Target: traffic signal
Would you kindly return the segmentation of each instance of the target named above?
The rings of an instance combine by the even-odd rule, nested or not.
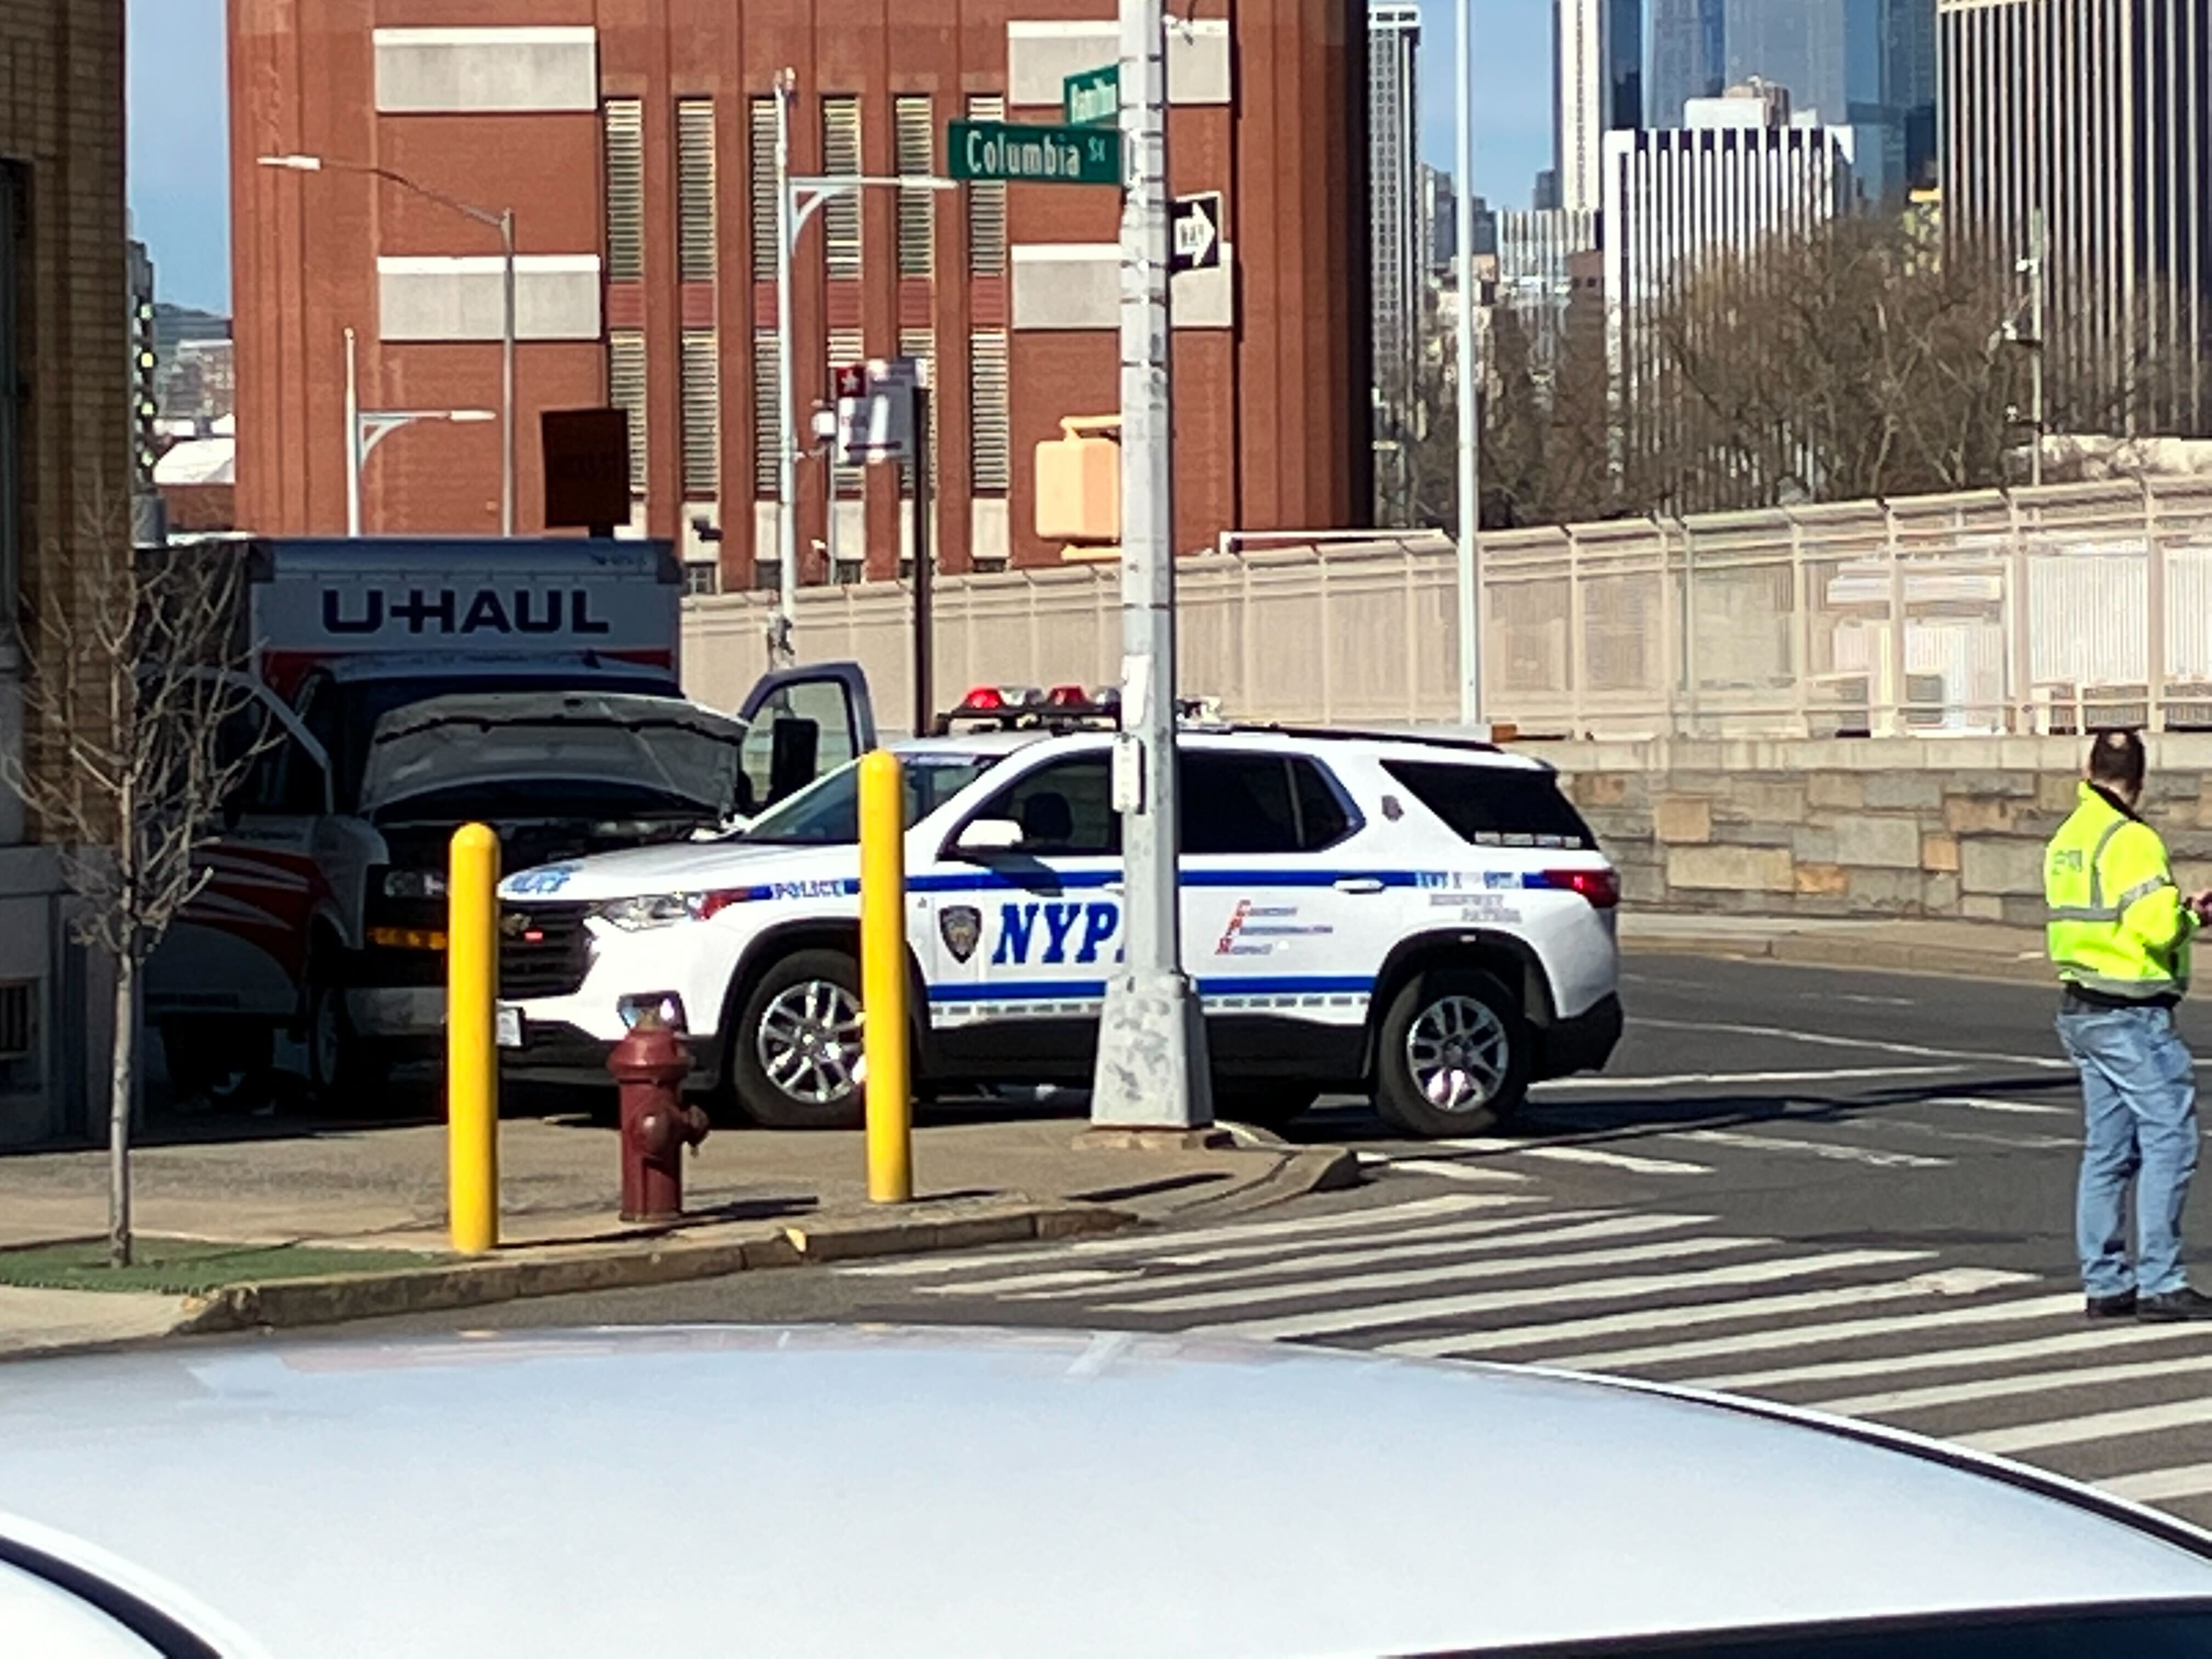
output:
[[[155,307],[151,299],[141,297],[135,303],[132,319],[131,363],[135,459],[138,482],[150,487],[155,467],[161,452],[156,379],[157,357],[155,334]]]

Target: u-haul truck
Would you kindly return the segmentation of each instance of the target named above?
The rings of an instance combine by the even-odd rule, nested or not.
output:
[[[160,1030],[173,1085],[193,1094],[271,1063],[284,1037],[318,1093],[368,1096],[392,1060],[434,1050],[443,1029],[445,858],[453,830],[474,819],[500,830],[506,867],[690,835],[746,815],[872,741],[864,683],[848,666],[798,671],[763,682],[735,719],[684,701],[678,680],[682,572],[665,543],[571,539],[454,540],[246,540],[252,708],[238,718],[236,740],[262,748],[205,855],[210,879],[148,964],[147,1018]]]

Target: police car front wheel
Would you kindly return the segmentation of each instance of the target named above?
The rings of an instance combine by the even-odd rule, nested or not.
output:
[[[732,1035],[729,1073],[738,1103],[758,1124],[772,1128],[852,1128],[862,1124],[865,1110],[860,1066],[862,1047],[858,965],[849,955],[836,951],[805,951],[773,963],[749,992]]]
[[[1377,1036],[1375,1099],[1377,1110],[1389,1124],[1408,1133],[1426,1137],[1460,1134],[1500,1121],[1518,1108],[1528,1087],[1533,1055],[1530,1032],[1516,998],[1494,976],[1475,969],[1429,969],[1415,975],[1392,1000]]]

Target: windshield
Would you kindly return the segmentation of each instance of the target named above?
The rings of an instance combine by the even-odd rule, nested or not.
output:
[[[859,765],[857,760],[828,775],[755,820],[737,839],[749,842],[785,845],[851,845],[859,842]],[[902,755],[904,801],[903,827],[909,829],[990,769],[998,757],[952,753],[930,752]]]

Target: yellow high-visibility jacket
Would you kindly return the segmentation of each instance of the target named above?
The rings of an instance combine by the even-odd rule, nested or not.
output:
[[[2188,988],[2191,939],[2198,923],[2175,885],[2164,842],[2149,825],[2118,807],[2111,798],[2084,782],[2079,788],[2079,805],[2047,846],[2045,862],[2048,951],[2062,981],[2105,996],[2135,1001],[2178,995]]]

